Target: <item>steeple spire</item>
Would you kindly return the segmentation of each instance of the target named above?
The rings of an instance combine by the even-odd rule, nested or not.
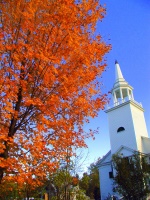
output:
[[[122,74],[118,61],[116,59],[115,64],[115,81],[112,91],[114,103],[114,105],[117,105],[122,103],[126,101],[132,99],[133,101],[134,97],[133,99],[133,94],[132,92],[133,88],[127,83]]]
[[[121,71],[120,66],[117,60],[115,62],[115,81],[114,88],[119,87],[122,85],[127,86],[128,84],[125,80],[123,76]]]
[[[116,81],[122,80],[123,81],[124,80],[125,81],[122,74],[119,64],[116,59],[115,63],[116,71]]]

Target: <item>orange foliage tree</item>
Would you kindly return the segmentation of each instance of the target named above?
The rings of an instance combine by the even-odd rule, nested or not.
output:
[[[66,147],[71,151],[72,146],[79,147],[85,146],[84,139],[90,135],[83,131],[83,124],[87,121],[89,117],[95,117],[100,109],[103,109],[106,102],[106,96],[100,93],[100,84],[97,80],[105,68],[106,64],[103,60],[104,55],[109,51],[111,45],[106,45],[102,40],[100,35],[96,35],[95,30],[97,21],[102,19],[105,13],[105,9],[100,5],[98,0],[13,0],[1,0],[0,3],[0,102],[0,183],[13,178],[18,184],[29,184],[44,179],[48,171],[51,172],[57,168],[60,159],[64,159],[66,155]]]

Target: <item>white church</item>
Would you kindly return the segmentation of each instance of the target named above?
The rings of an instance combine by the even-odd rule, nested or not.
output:
[[[113,100],[113,106],[108,108],[105,112],[106,112],[108,116],[109,128],[110,142],[111,150],[102,158],[98,164],[100,178],[100,182],[101,200],[105,200],[109,195],[115,195],[119,197],[118,194],[113,193],[113,189],[112,182],[113,184],[112,173],[113,173],[112,156],[113,154],[120,153],[126,156],[130,156],[136,151],[147,154],[150,154],[150,139],[148,135],[147,129],[144,116],[144,110],[141,104],[135,101],[133,94],[133,89],[126,81],[123,76],[119,65],[117,61],[115,62],[116,72],[116,79],[113,87],[111,92]]]

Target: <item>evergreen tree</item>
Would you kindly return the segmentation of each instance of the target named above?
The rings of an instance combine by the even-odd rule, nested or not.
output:
[[[114,191],[124,196],[124,199],[131,200],[138,200],[145,199],[146,197],[150,192],[149,184],[150,176],[150,166],[147,161],[147,156],[139,154],[140,153],[136,153],[129,157],[123,157],[122,155],[118,155],[118,154],[113,156],[113,162],[115,170],[114,183]]]

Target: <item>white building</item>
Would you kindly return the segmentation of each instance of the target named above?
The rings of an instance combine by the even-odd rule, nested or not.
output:
[[[127,83],[123,77],[120,67],[117,61],[115,62],[116,72],[116,80],[113,87],[112,92],[113,102],[113,106],[109,108],[105,111],[108,116],[109,128],[110,140],[111,150],[102,158],[98,164],[100,177],[101,200],[104,200],[109,195],[115,195],[112,190],[113,189],[112,185],[113,181],[112,176],[113,169],[112,160],[112,155],[117,153],[121,153],[125,156],[129,156],[133,154],[134,151],[140,151],[138,152],[149,154],[150,152],[150,138],[148,138],[148,134],[146,125],[144,117],[144,110],[141,104],[135,101],[133,95],[133,88]]]

